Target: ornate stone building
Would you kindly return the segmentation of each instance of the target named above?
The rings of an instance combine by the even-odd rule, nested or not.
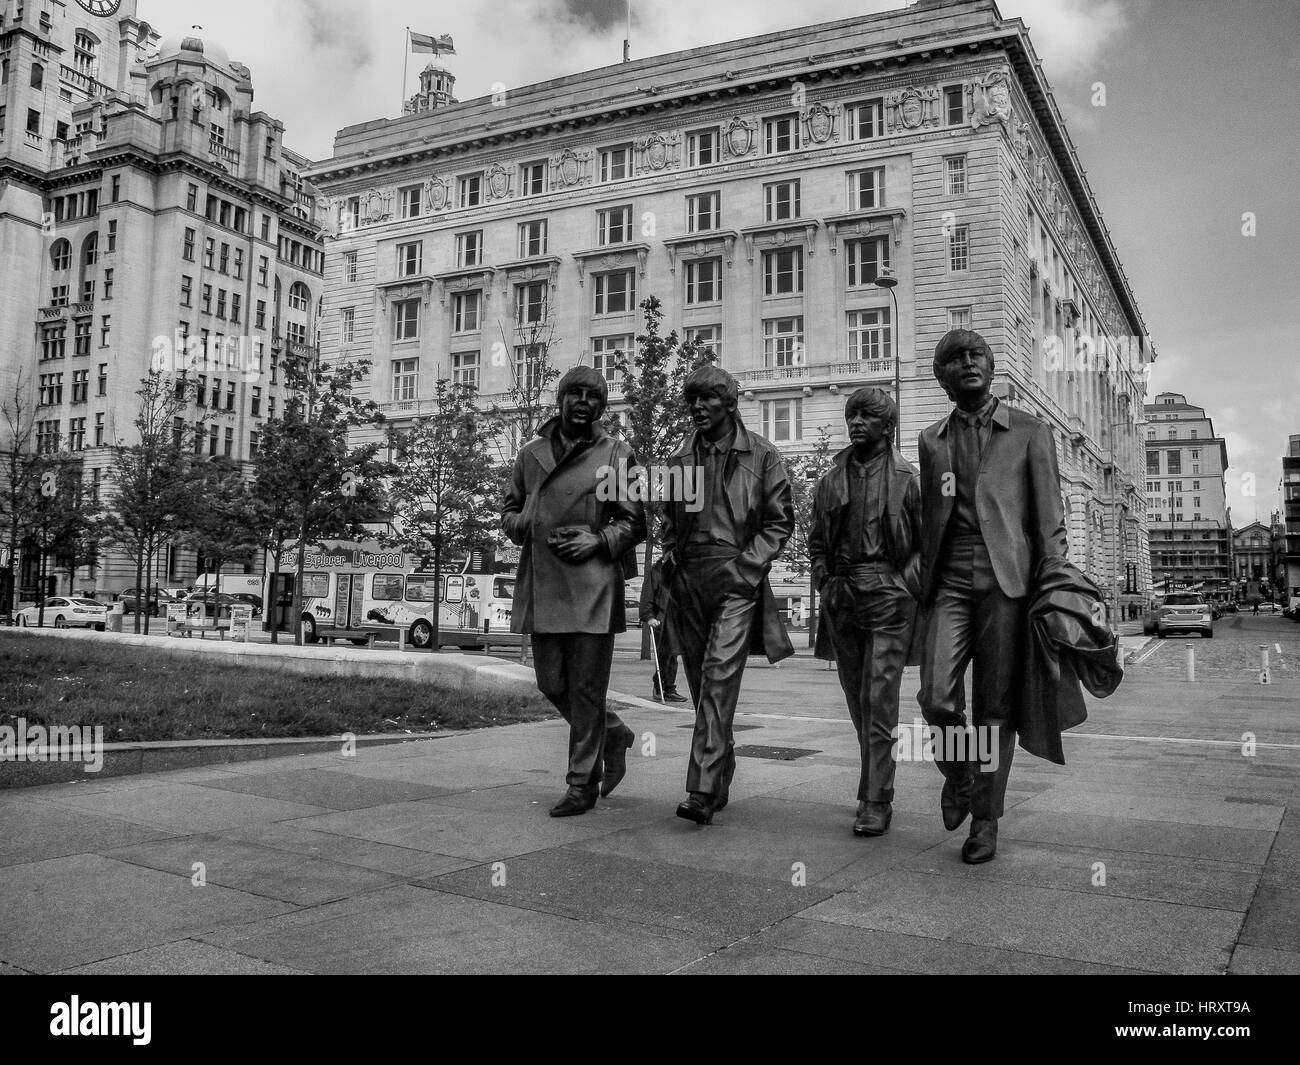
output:
[[[106,473],[112,444],[132,441],[141,379],[155,362],[175,370],[198,348],[189,373],[198,385],[198,404],[177,428],[199,453],[248,460],[264,423],[283,402],[277,362],[295,353],[314,356],[317,315],[323,288],[323,254],[313,195],[300,176],[309,161],[283,146],[283,123],[254,108],[251,74],[198,29],[163,40],[136,16],[136,0],[115,4],[25,4],[8,0],[0,31],[0,396],[11,397],[20,386],[37,420],[36,447],[80,456],[88,490],[111,489]],[[52,590],[121,589],[135,582],[134,566],[115,554],[102,554],[97,565],[72,574],[55,566]],[[154,581],[192,585],[203,562],[180,548],[165,551]],[[20,561],[19,587],[32,597],[37,561],[30,550]],[[260,573],[259,559],[234,567]]]
[[[950,409],[930,370],[933,348],[949,327],[968,326],[986,335],[997,355],[997,394],[1049,422],[1058,445],[1073,558],[1110,592],[1147,593],[1150,579],[1138,425],[1152,351],[1137,304],[1023,23],[1002,18],[993,0],[923,0],[899,10],[634,61],[456,103],[450,71],[432,66],[402,118],[373,120],[338,132],[332,157],[309,172],[331,201],[322,358],[373,357],[372,393],[398,425],[425,410],[439,377],[472,382],[490,399],[504,399],[512,380],[527,373],[525,335],[534,324],[546,328],[558,366],[587,361],[612,376],[613,354],[634,344],[642,298],[660,296],[670,325],[712,344],[742,388],[745,420],[793,453],[813,447],[822,426],[844,444],[843,397],[861,385],[901,386],[903,450],[915,457],[917,433]]]

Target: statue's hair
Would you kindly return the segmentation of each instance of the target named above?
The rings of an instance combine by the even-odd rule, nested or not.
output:
[[[736,402],[739,395],[739,389],[735,378],[724,370],[710,364],[706,364],[697,368],[687,375],[684,382],[684,399],[688,402],[698,395],[718,397],[725,402]]]
[[[556,396],[558,404],[562,405],[564,395],[572,388],[584,386],[598,390],[601,406],[601,414],[608,405],[608,384],[604,376],[591,366],[578,365],[568,370],[558,382]]]
[[[847,399],[845,406],[845,418],[847,422],[856,410],[862,410],[871,415],[879,416],[892,428],[897,424],[898,410],[895,402],[888,392],[876,387],[865,387],[857,390]]]

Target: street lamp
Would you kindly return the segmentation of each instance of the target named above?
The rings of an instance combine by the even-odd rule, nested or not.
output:
[[[898,302],[894,291],[899,281],[890,267],[881,267],[873,283],[877,287],[888,290],[894,307],[894,381],[895,401],[898,409],[896,420],[895,445],[901,448],[901,376],[900,347],[898,343],[899,323]]]

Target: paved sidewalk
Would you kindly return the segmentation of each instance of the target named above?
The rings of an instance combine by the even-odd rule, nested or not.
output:
[[[335,754],[328,753],[0,792],[0,972],[152,973],[625,972],[675,973],[1110,972],[1201,973],[1300,972],[1300,684],[1208,679],[1196,685],[1133,669],[1115,698],[1090,704],[1090,720],[1066,740],[1067,767],[1056,767],[1017,751],[996,862],[973,868],[958,860],[965,832],[945,833],[938,812],[940,777],[931,764],[901,763],[892,829],[879,840],[851,836],[857,748],[843,706],[803,685],[823,664],[796,660],[781,670],[749,672],[737,739],[743,749],[729,807],[704,829],[673,816],[683,791],[691,715],[647,703],[625,715],[643,737],[620,789],[586,816],[555,821],[545,811],[562,793],[566,728],[557,720]],[[783,676],[794,693],[753,704],[750,683]],[[903,719],[914,717],[916,670],[904,681]],[[1243,757],[1240,738],[1249,731],[1259,747]]]

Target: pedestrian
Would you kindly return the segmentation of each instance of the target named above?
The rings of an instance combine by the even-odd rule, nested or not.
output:
[[[733,376],[709,364],[690,372],[684,383],[684,400],[695,426],[695,432],[669,462],[670,470],[691,471],[696,491],[688,501],[684,491],[666,507],[663,547],[669,594],[668,626],[674,647],[681,653],[696,713],[686,784],[689,797],[678,806],[676,815],[699,824],[710,824],[716,811],[726,806],[735,769],[733,721],[746,660],[754,648],[774,663],[794,653],[766,575],[795,527],[791,490],[782,456],[770,442],[745,428],[737,410],[738,386]]]
[[[817,484],[809,543],[813,578],[821,594],[821,621],[818,628],[815,656],[834,660],[858,739],[861,764],[853,833],[859,836],[883,836],[892,820],[900,684],[912,641],[919,582],[921,500],[918,472],[893,444],[898,409],[889,394],[874,387],[855,391],[844,407],[850,445],[834,457],[833,465]]]
[[[991,396],[994,355],[980,334],[960,329],[948,332],[936,346],[932,370],[956,409],[921,433],[919,443],[922,500],[921,605],[925,616],[919,701],[924,719],[941,738],[966,736],[964,677],[973,661],[972,719],[977,733],[975,747],[992,756],[983,765],[974,760],[971,749],[936,742],[936,763],[945,779],[940,801],[944,826],[952,832],[971,814],[970,834],[962,849],[962,860],[975,865],[995,858],[998,826],[1015,745],[1014,715],[1019,705],[1032,578],[1045,559],[1066,559],[1067,543],[1055,445],[1049,425]]]
[[[652,680],[652,690],[655,698],[667,703],[683,703],[688,700],[677,691],[676,682],[678,669],[677,654],[659,615],[660,608],[656,605],[664,600],[661,594],[663,562],[662,558],[650,566],[644,578],[639,599],[639,618],[642,624],[652,629],[653,651],[655,655],[655,671]]]
[[[597,490],[611,481],[610,472],[636,465],[630,447],[608,436],[598,423],[609,399],[605,377],[589,366],[569,369],[557,386],[558,415],[549,419],[517,455],[503,509],[502,528],[512,542],[522,547],[511,616],[512,632],[531,634],[537,686],[570,725],[566,795],[549,812],[554,817],[581,815],[614,790],[626,772],[626,753],[636,736],[605,704],[616,634],[625,631],[624,580],[635,573],[635,547],[646,538],[643,504]]]

